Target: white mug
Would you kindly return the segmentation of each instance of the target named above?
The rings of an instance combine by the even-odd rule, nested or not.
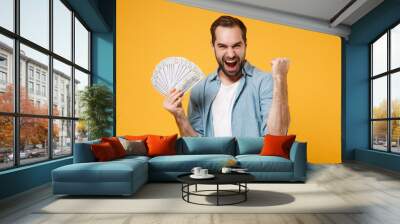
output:
[[[207,176],[208,174],[208,169],[201,169],[200,172],[200,176]]]
[[[227,167],[222,167],[222,168],[221,172],[224,173],[229,173],[233,170],[231,168]]]
[[[201,176],[200,172],[202,169],[202,167],[196,167],[192,168],[191,172],[195,175],[199,176],[200,174]]]

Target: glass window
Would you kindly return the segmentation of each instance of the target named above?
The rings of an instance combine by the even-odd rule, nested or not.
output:
[[[22,36],[39,45],[47,49],[48,49],[49,43],[49,0],[34,0],[36,1],[28,0],[20,0],[20,32]]]
[[[71,55],[72,41],[71,43],[72,35],[72,26],[71,22],[72,16],[72,12],[59,0],[53,0],[53,36],[54,40],[53,47],[54,52],[71,61]]]
[[[29,94],[33,94],[34,92],[34,86],[33,82],[29,81],[31,82],[28,82],[28,84]]]
[[[8,79],[7,75],[8,71],[8,64],[7,55],[4,54],[0,52],[0,89],[3,89],[1,90],[6,91],[6,88],[8,83]]]
[[[89,70],[89,33],[86,29],[76,17],[75,19],[75,63],[79,65],[84,68]]]
[[[6,68],[7,66],[7,55],[1,53],[0,56],[0,67]]]
[[[29,70],[28,71],[29,75],[29,79],[33,80],[34,79],[34,75],[33,68],[32,66],[29,66]]]
[[[400,120],[392,120],[391,123],[391,151],[396,153],[400,153]]]
[[[49,159],[48,146],[48,119],[39,118],[21,117],[20,120],[20,153],[19,151],[20,157],[20,163],[23,164],[34,163],[40,161]]]
[[[81,112],[80,101],[80,97],[81,93],[89,84],[89,75],[77,69],[75,69],[75,117],[80,117]]]
[[[387,118],[387,77],[385,76],[373,80],[373,108],[373,118]]]
[[[1,75],[0,82],[0,112],[14,112],[14,86],[13,79],[14,81],[13,75],[14,77],[13,69],[10,62],[7,58],[13,59],[13,48],[14,50],[13,40],[4,36],[0,34],[0,57],[3,59],[0,59],[0,77]],[[7,65],[10,64],[10,66]]]
[[[57,120],[53,120],[53,156],[56,157],[64,156],[73,154],[72,153],[72,122],[71,120],[67,120],[55,119]]]
[[[4,87],[7,83],[7,76],[6,72],[0,70],[0,85],[4,85]]]
[[[400,65],[400,25],[396,25],[393,29],[389,30],[383,35],[370,45],[371,54],[371,65],[372,67],[370,80],[371,82],[371,103],[372,107],[371,116],[371,145],[372,149],[394,153],[400,153],[400,72],[397,71]],[[391,44],[387,45],[389,33],[390,35],[389,40]],[[390,62],[390,67],[388,66],[388,62]]]
[[[36,84],[36,94],[37,96],[40,95],[40,84]]]
[[[2,116],[0,115],[0,166],[0,170],[11,167],[14,165],[13,139],[14,135],[13,117],[9,116]]]
[[[391,75],[391,117],[396,118],[400,118],[400,72],[398,72],[396,73]]]
[[[373,42],[372,49],[373,51],[372,60],[373,76],[383,73],[387,71],[387,34],[386,34],[381,37],[374,43]]]
[[[373,121],[372,124],[372,133],[373,133],[372,137],[373,141],[373,148],[377,150],[383,151],[387,151],[387,121]]]
[[[86,122],[83,120],[77,120],[79,121],[75,121],[75,142],[83,142],[88,140],[88,130]]]
[[[60,115],[66,117],[72,117],[72,106],[71,108],[72,102],[72,91],[69,89],[66,90],[64,87],[65,83],[71,83],[72,85],[72,76],[71,74],[72,70],[71,66],[65,64],[55,59],[53,61],[53,75],[54,79],[53,88],[56,95],[55,97],[58,99],[58,91],[60,88],[61,96],[61,101],[65,104],[60,104],[57,100],[57,105],[53,104],[53,114],[56,115]],[[65,112],[61,114],[60,107],[62,107],[63,106],[67,107],[66,108]],[[64,99],[63,96],[67,96],[68,100],[67,103],[64,103]]]
[[[43,97],[43,93],[40,85],[41,70],[47,74],[48,74],[48,56],[33,49],[22,44],[21,45],[21,52],[20,67],[21,65],[20,74],[21,85],[20,88],[20,105],[21,113],[30,114],[37,114],[44,115],[48,114],[48,97]],[[27,61],[29,61],[30,65],[34,67],[36,71],[37,78],[35,93],[30,95],[25,86],[26,74],[25,70]],[[38,105],[32,105],[28,99],[40,99],[44,102]],[[45,85],[48,86],[48,81],[46,77]]]
[[[0,26],[11,31],[14,31],[14,25],[13,21],[14,13],[14,0],[1,0],[0,3]]]
[[[40,71],[37,69],[35,74],[37,75],[35,76],[37,81],[40,81]]]
[[[90,33],[80,21],[74,11],[68,7],[68,1],[60,0],[0,0],[0,112],[4,113],[0,115],[0,170],[11,168],[47,160],[52,157],[72,156],[74,139],[87,140],[86,133],[86,126],[81,122],[78,128],[74,116],[80,116],[79,99],[79,94],[89,83],[90,71]],[[15,49],[14,42],[19,42],[19,49],[17,53],[19,61],[15,61]],[[19,94],[15,94],[15,76],[19,81]],[[15,3],[19,3],[19,19],[15,13]],[[54,58],[54,54],[61,56],[64,60],[59,61]],[[14,67],[18,65],[19,74],[15,74]],[[19,121],[18,127],[13,127],[15,121]],[[19,95],[19,99],[15,100],[14,95]],[[19,108],[19,112],[15,112],[14,108]],[[52,74],[50,74],[50,66],[52,66]],[[15,141],[20,145],[13,145]],[[52,98],[53,105],[49,104]],[[20,30],[18,34],[13,31]],[[73,79],[74,72],[77,76]],[[49,16],[52,9],[52,17]],[[14,21],[20,22],[14,25]],[[9,31],[15,35],[9,35]],[[52,78],[52,86],[49,85]],[[16,101],[20,105],[14,105]],[[13,158],[18,156],[20,160]],[[49,48],[52,42],[52,49]],[[15,129],[19,130],[14,134]],[[52,110],[48,109],[52,105]],[[39,119],[36,115],[41,115]],[[76,129],[80,133],[75,133]],[[51,140],[48,136],[53,136]]]
[[[400,24],[391,30],[391,69],[395,69],[400,67]]]
[[[41,90],[42,96],[44,96],[45,98],[46,94],[46,87],[42,85],[42,92]]]
[[[3,85],[7,84],[7,73],[3,72],[5,71],[0,71],[0,84],[4,84]]]

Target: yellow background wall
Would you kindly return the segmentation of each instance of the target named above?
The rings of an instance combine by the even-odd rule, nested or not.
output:
[[[134,134],[153,134],[168,135],[179,132],[172,115],[162,108],[163,97],[152,87],[150,79],[155,66],[161,60],[169,56],[183,56],[194,62],[207,74],[215,70],[217,65],[211,46],[211,37],[209,31],[211,23],[223,14],[160,0],[144,1],[135,1],[117,0],[116,64],[117,122],[117,135]],[[289,88],[289,102],[291,114],[291,122],[289,133],[297,134],[297,141],[308,141],[308,160],[312,163],[341,163],[341,41],[339,37],[255,20],[242,17],[238,17],[245,23],[248,29],[248,38],[247,58],[252,64],[266,71],[271,71],[269,62],[276,57],[288,57],[292,61],[288,76]],[[188,93],[184,99],[184,108],[187,109]]]

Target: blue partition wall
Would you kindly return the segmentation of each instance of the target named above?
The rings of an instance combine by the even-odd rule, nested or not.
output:
[[[386,0],[352,26],[351,34],[348,40],[343,40],[343,87],[344,85],[343,94],[345,96],[343,104],[344,113],[342,117],[344,126],[342,136],[343,134],[343,160],[355,160],[382,167],[388,169],[400,171],[400,156],[387,153],[374,151],[369,149],[370,134],[369,113],[370,98],[369,93],[369,48],[368,44],[394,24],[400,22],[400,0]]]

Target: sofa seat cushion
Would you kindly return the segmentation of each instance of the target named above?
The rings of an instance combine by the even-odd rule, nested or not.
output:
[[[53,181],[62,182],[131,182],[134,175],[141,174],[138,176],[146,176],[145,178],[147,179],[147,163],[144,161],[137,159],[126,160],[122,159],[123,160],[119,160],[104,162],[100,162],[80,163],[72,164],[57,168],[52,173],[53,177]]]
[[[146,162],[152,157],[144,156],[134,155],[130,155],[113,161],[113,162],[118,161],[124,161],[128,162],[137,160],[140,161]]]
[[[149,160],[149,170],[153,172],[155,171],[172,172],[170,171],[177,172],[190,172],[193,167],[200,167],[208,169],[213,172],[219,171],[227,162],[227,161],[231,159],[236,159],[232,155],[214,154],[204,154],[202,155],[181,155],[165,156],[161,156],[155,157]]]
[[[240,167],[245,168],[247,168],[249,172],[292,172],[293,170],[293,163],[289,160],[282,157],[274,156],[263,156],[251,154],[247,155],[240,155],[236,156],[237,161],[238,160]]]

